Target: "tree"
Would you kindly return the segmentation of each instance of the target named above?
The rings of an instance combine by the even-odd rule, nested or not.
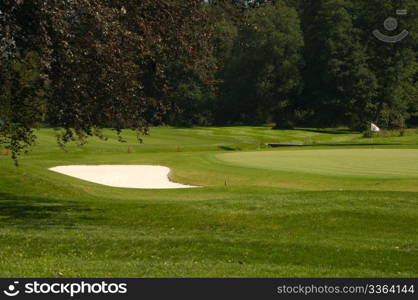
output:
[[[377,106],[375,117],[376,122],[383,127],[390,128],[404,128],[411,117],[416,111],[418,88],[417,82],[418,72],[417,52],[418,46],[418,38],[412,33],[418,26],[418,21],[412,13],[418,9],[418,3],[413,1],[405,2],[405,7],[400,8],[408,8],[409,14],[405,16],[397,16],[396,18],[399,23],[397,31],[387,31],[383,26],[384,21],[390,16],[394,16],[396,9],[399,8],[399,1],[381,1],[373,0],[361,3],[358,12],[358,19],[357,24],[363,33],[367,33],[363,38],[364,42],[368,41],[367,53],[369,57],[369,65],[377,80],[378,87],[375,99]],[[410,31],[409,36],[403,40],[397,43],[385,43],[377,39],[370,35],[371,28],[378,29],[388,35],[392,36],[404,29]],[[380,28],[375,28],[377,23]]]
[[[189,69],[187,65],[174,63],[167,70],[167,75],[173,82],[173,88],[169,98],[170,104],[172,108],[168,111],[164,118],[164,122],[171,125],[183,127],[190,127],[194,125],[205,126],[213,124],[213,108],[215,93],[213,86],[213,84],[205,84],[194,71]]]
[[[372,35],[372,31],[389,16],[394,13],[397,7],[395,1],[370,1],[322,0],[320,1],[308,1],[303,11],[302,23],[304,28],[305,42],[304,56],[307,63],[304,72],[305,88],[302,97],[303,106],[306,110],[312,112],[310,118],[315,121],[309,125],[326,126],[347,125],[356,129],[364,129],[370,121],[378,123],[383,127],[404,127],[416,102],[416,76],[417,72],[416,51],[416,38],[412,36],[397,44],[388,44],[378,40]],[[402,28],[417,28],[416,21],[413,16],[401,18]],[[417,6],[411,2],[408,10],[413,11],[412,6]]]
[[[281,121],[288,118],[287,116],[290,109],[291,98],[300,88],[300,79],[299,72],[301,64],[301,50],[304,45],[297,12],[293,9],[280,2],[261,5],[258,9],[248,11],[248,24],[241,29],[234,47],[232,58],[228,61],[222,73],[222,83],[220,89],[220,102],[221,112],[218,116],[218,122],[226,122],[263,123],[272,118]]]
[[[371,117],[375,109],[374,101],[377,87],[376,80],[369,67],[366,47],[361,40],[359,31],[353,22],[355,18],[353,13],[354,7],[351,1],[341,0],[323,0],[320,4],[316,3],[316,13],[310,20],[311,24],[306,24],[306,41],[305,58],[308,63],[304,73],[304,78],[306,85],[303,95],[307,108],[314,112],[313,119],[316,125],[328,126],[349,125],[356,127],[360,124],[366,124],[367,120],[372,121]]]
[[[3,62],[1,66],[3,71],[1,76],[0,99],[0,144],[9,145],[9,148],[14,150],[11,157],[16,161],[18,153],[25,149],[27,145],[33,144],[35,137],[33,127],[44,119],[46,109],[45,104],[45,92],[39,71],[39,58],[36,52],[28,52],[23,56],[17,52],[14,58],[8,63]]]
[[[163,115],[169,107],[168,96],[173,87],[165,72],[168,65],[173,61],[188,65],[203,82],[209,81],[212,72],[205,59],[212,50],[206,41],[210,40],[212,27],[199,0],[176,1],[172,0],[119,0],[115,1],[83,0],[66,1],[62,0],[4,0],[0,5],[1,18],[0,33],[7,38],[1,49],[2,64],[1,87],[14,75],[10,71],[15,60],[22,60],[30,53],[35,53],[39,72],[39,87],[48,86],[48,92],[43,95],[46,102],[45,120],[52,126],[65,128],[65,132],[60,138],[61,143],[75,137],[81,138],[98,133],[95,129],[107,125],[119,131],[123,128],[130,128],[146,134],[150,124],[161,121]],[[30,133],[38,118],[21,118],[18,123],[13,123],[21,104],[17,93],[4,93],[2,101],[0,135],[4,144],[12,150],[15,159],[25,145],[30,145],[34,138]],[[38,115],[38,104],[34,101],[27,104],[26,116]],[[35,87],[30,95],[26,99],[36,98]],[[11,133],[19,127],[20,134]]]

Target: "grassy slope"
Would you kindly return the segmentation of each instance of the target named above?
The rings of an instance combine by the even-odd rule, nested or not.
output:
[[[124,133],[128,143],[120,144],[113,138],[106,142],[93,139],[82,148],[69,144],[65,153],[56,146],[53,130],[41,130],[39,144],[30,155],[21,158],[21,167],[15,168],[7,157],[0,157],[0,276],[156,276],[226,276],[274,277],[284,276],[417,276],[418,264],[418,182],[416,178],[358,178],[347,176],[334,176],[232,165],[221,160],[218,155],[226,150],[268,151],[258,144],[265,142],[300,142],[317,144],[307,149],[336,149],[330,144],[343,143],[345,148],[418,148],[418,135],[374,139],[375,146],[369,146],[371,139],[361,139],[358,134],[343,131],[323,130],[272,131],[267,128],[238,127],[234,128],[154,129],[143,145],[136,145],[133,133]],[[170,166],[173,170],[171,177],[177,181],[208,186],[202,189],[161,191],[117,189],[85,182],[48,171],[49,166],[72,164],[99,164],[103,163],[126,164],[160,164]],[[128,145],[133,148],[134,153],[128,154]]]

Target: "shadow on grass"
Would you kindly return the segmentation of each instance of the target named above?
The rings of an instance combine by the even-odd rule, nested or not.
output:
[[[320,129],[302,128],[297,128],[294,130],[300,130],[304,131],[317,133],[332,134],[359,134],[360,132],[347,129]]]
[[[392,143],[394,144],[374,143],[323,143],[301,144],[294,144],[288,143],[290,144],[285,144],[269,145],[269,147],[274,148],[281,148],[279,147],[287,148],[291,148],[293,149],[303,147],[310,147],[308,148],[316,147],[320,148],[327,147],[334,148],[351,149],[349,148],[344,148],[346,147],[361,148],[365,148],[370,149],[370,147],[389,146],[387,147],[394,146],[403,146],[403,144],[397,143],[398,144]]]
[[[398,143],[389,144],[381,143],[318,143],[314,144],[308,144],[304,146],[322,146],[339,147],[352,146],[361,147],[380,146],[402,146],[402,144]]]
[[[77,223],[92,219],[86,215],[94,209],[73,203],[60,200],[46,198],[22,196],[4,193],[0,193],[0,226],[14,226],[31,229],[39,229],[51,227],[71,228],[75,227]]]
[[[241,150],[241,148],[234,146],[219,146],[217,147],[221,150],[228,151],[237,151]]]

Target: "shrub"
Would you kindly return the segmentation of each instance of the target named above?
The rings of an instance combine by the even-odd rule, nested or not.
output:
[[[373,132],[369,130],[363,132],[363,138],[382,137],[396,137],[409,136],[413,135],[418,134],[418,129],[399,129],[397,130],[383,130],[379,132]]]

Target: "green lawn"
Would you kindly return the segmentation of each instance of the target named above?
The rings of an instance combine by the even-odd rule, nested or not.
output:
[[[326,150],[289,151],[247,152],[222,154],[217,156],[222,160],[238,165],[264,169],[299,173],[316,174],[332,176],[342,176],[368,178],[418,179],[418,149],[328,149]]]
[[[0,155],[0,276],[23,277],[299,277],[307,276],[322,277],[418,277],[418,134],[364,139],[360,134],[342,129],[304,129],[284,131],[272,130],[267,127],[223,127],[186,129],[154,128],[141,145],[137,144],[133,133],[125,132],[126,143],[119,143],[111,131],[105,131],[107,142],[92,138],[86,146],[67,145],[65,152],[56,145],[54,130],[41,129],[38,144],[30,154],[20,157],[20,167],[16,168],[8,157]],[[197,189],[175,190],[140,190],[105,187],[49,171],[49,167],[70,164],[156,164],[171,167],[171,178],[177,182],[204,186]],[[272,149],[263,145],[269,142],[299,142],[310,146]],[[128,147],[132,147],[134,153],[128,153]]]

